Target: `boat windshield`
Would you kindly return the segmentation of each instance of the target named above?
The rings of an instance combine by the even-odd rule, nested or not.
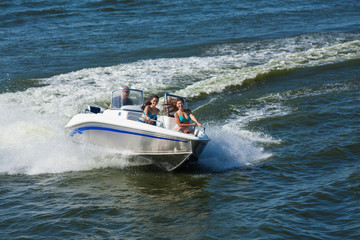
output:
[[[122,109],[125,107],[131,109],[136,107],[140,107],[143,105],[144,101],[143,97],[143,93],[141,90],[126,88],[121,88],[123,89],[113,91],[112,95],[111,108],[112,109]]]

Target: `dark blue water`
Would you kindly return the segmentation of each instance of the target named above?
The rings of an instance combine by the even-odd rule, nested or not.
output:
[[[360,113],[360,1],[144,1],[104,1],[1,1],[0,7],[0,236],[4,239],[297,239],[360,239],[359,209]],[[204,123],[212,140],[195,166],[168,173],[108,151],[70,142],[63,127],[72,116],[89,103],[105,107],[109,104],[111,91],[122,85],[143,89],[146,95],[168,92],[188,96],[191,107],[199,120]]]

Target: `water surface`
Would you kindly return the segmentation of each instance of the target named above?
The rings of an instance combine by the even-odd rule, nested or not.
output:
[[[0,219],[1,237],[8,239],[214,239],[355,239],[360,237],[359,213],[360,85],[360,5],[358,1],[254,1],[93,1],[81,2],[29,1],[2,1],[0,17],[0,113]],[[139,162],[130,161],[126,155],[71,141],[63,126],[88,103],[106,107],[110,101],[110,92],[123,85],[143,89],[146,96],[168,92],[188,97],[192,109],[212,140],[195,166],[168,173]]]

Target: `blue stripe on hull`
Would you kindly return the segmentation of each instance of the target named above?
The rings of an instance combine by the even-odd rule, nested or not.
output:
[[[137,133],[128,131],[120,130],[110,128],[91,126],[87,127],[84,127],[78,128],[74,130],[70,133],[71,138],[72,137],[77,134],[81,134],[84,132],[82,131],[92,130],[107,131],[119,133],[128,134],[146,137],[164,140],[166,140],[178,142],[182,142],[187,143],[188,141],[179,140],[175,139],[159,137],[146,134]]]

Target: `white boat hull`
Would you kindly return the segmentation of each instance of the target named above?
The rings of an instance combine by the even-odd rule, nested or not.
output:
[[[193,160],[197,160],[201,153],[204,149],[210,139],[204,134],[201,136],[195,136],[191,134],[180,133],[167,128],[172,128],[172,124],[165,124],[166,121],[173,121],[171,117],[164,116],[160,119],[165,123],[160,127],[134,121],[139,113],[130,113],[119,110],[107,110],[103,113],[97,114],[77,114],[72,118],[66,127],[71,130],[70,134],[74,139],[85,140],[89,143],[108,148],[124,151],[131,151],[134,155],[138,155],[150,160],[159,167],[168,171],[172,171],[185,163]]]

